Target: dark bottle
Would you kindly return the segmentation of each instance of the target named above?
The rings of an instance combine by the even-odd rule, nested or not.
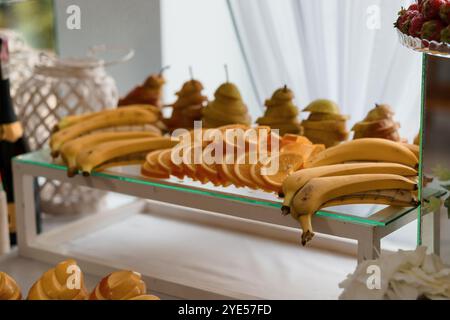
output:
[[[0,174],[3,179],[3,185],[7,195],[9,223],[11,239],[11,244],[16,244],[15,211],[13,184],[12,160],[15,156],[29,152],[29,148],[26,140],[23,134],[23,129],[21,124],[18,120],[13,107],[12,99],[10,94],[9,67],[9,57],[8,44],[6,39],[0,37]],[[36,215],[38,228],[40,228],[40,220],[39,206],[37,202],[36,209]],[[35,180],[35,188],[37,184]],[[39,194],[37,191],[35,195]]]

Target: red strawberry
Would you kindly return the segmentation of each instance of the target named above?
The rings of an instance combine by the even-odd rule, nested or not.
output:
[[[423,24],[425,23],[425,20],[422,14],[420,13],[416,15],[411,19],[411,20],[409,28],[409,35],[410,35],[414,37],[420,37]]]
[[[445,22],[448,24],[450,23],[450,1],[446,1],[445,3],[441,5],[440,10],[440,18]]]
[[[430,20],[432,21],[425,22],[422,27],[421,34],[422,39],[426,39],[432,41],[438,41],[439,43],[441,36],[441,32],[444,27],[443,23],[439,20]]]
[[[441,42],[447,43],[450,44],[450,25],[448,26],[441,31]]]
[[[441,6],[447,2],[444,0],[425,0],[422,4],[422,13],[427,21],[430,20],[434,19],[439,18],[439,14]]]
[[[404,17],[399,29],[405,34],[409,34],[410,27],[412,19],[416,16],[420,14],[419,11],[406,11],[406,14],[405,12]]]
[[[415,4],[411,4],[408,8],[408,11],[419,11],[419,4],[417,3],[413,3]]]

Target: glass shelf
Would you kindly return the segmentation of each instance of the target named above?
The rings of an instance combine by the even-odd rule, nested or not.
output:
[[[102,172],[94,172],[91,176],[124,181],[142,185],[175,190],[193,194],[198,194],[256,205],[281,209],[282,204],[282,200],[274,194],[245,188],[227,187],[217,187],[211,184],[202,184],[187,178],[183,180],[174,177],[169,179],[154,179],[145,177],[141,175],[139,166],[127,166],[108,169]],[[316,215],[324,218],[337,220],[374,226],[385,226],[416,209],[412,207],[408,208],[395,208],[384,205],[376,205],[364,204],[362,205],[351,205],[331,207],[316,213]],[[65,171],[67,167],[58,160],[52,160],[49,150],[45,149],[16,157],[15,161],[23,163]],[[424,189],[424,198],[428,198],[432,196],[442,196],[446,193],[430,189]]]

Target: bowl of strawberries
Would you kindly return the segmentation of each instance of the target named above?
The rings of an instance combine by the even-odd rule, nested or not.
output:
[[[414,50],[425,53],[443,57],[450,57],[450,0],[418,0],[418,2],[410,5],[407,9],[402,8],[398,14],[398,18],[394,25],[398,31],[400,42],[405,46]]]

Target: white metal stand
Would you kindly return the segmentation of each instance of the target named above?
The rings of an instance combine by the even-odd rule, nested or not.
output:
[[[34,177],[44,177],[70,183],[76,186],[83,186],[130,195],[140,198],[208,211],[222,214],[286,227],[299,228],[298,223],[289,217],[283,217],[278,208],[214,196],[195,192],[199,187],[192,187],[192,192],[187,192],[173,187],[176,185],[168,181],[158,181],[160,187],[141,184],[120,179],[113,179],[99,176],[67,178],[65,170],[15,160],[13,164],[14,174],[14,188],[16,199],[17,231],[19,250],[20,255],[51,263],[57,263],[68,256],[64,249],[59,244],[84,234],[88,234],[124,219],[133,211],[129,208],[92,216],[63,226],[55,230],[40,235],[36,234],[36,228],[33,181]],[[412,210],[384,226],[371,225],[349,221],[342,221],[326,217],[315,216],[313,222],[316,232],[344,238],[358,240],[358,261],[376,258],[380,252],[380,240],[417,218],[417,210]],[[165,279],[156,274],[142,274],[155,290],[169,294],[184,292],[184,296],[190,298],[223,298],[236,297],[236,295],[223,293],[217,294],[212,293],[206,288],[198,287],[194,284],[184,285],[177,279]],[[103,275],[123,265],[124,261],[109,261],[99,258],[86,257],[80,254],[75,257],[86,272],[93,274]],[[398,208],[388,207],[375,214],[380,217],[393,214]],[[138,203],[134,206],[143,205]]]

